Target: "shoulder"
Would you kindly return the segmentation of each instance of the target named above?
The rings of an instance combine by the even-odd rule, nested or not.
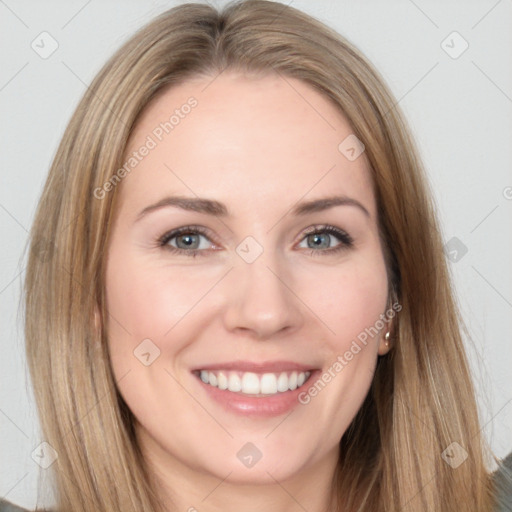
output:
[[[506,458],[501,461],[500,468],[493,473],[493,478],[496,485],[498,500],[498,505],[495,512],[512,512],[512,451]]]
[[[14,505],[9,502],[0,499],[0,512],[30,512],[25,509],[18,506]]]

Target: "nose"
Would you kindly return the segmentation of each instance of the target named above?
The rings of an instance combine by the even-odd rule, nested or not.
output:
[[[254,263],[247,263],[241,260],[236,263],[229,277],[229,283],[224,283],[229,286],[228,297],[228,303],[224,317],[225,327],[231,332],[238,334],[248,334],[259,340],[267,340],[285,332],[292,332],[302,326],[303,318],[300,307],[301,302],[294,292],[293,281],[290,272],[277,262],[277,258],[271,257],[268,252],[264,252]]]

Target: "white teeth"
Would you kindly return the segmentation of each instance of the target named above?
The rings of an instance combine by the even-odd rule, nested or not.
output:
[[[222,390],[224,390],[228,388],[228,379],[224,372],[219,372],[217,376],[217,380],[218,388]]]
[[[297,372],[292,372],[292,373],[289,379],[289,389],[291,390],[295,390],[297,387]]]
[[[287,374],[283,372],[279,376],[278,380],[277,381],[277,389],[279,392],[283,392],[288,391],[288,378]]]
[[[277,393],[277,379],[275,375],[271,373],[266,373],[261,378],[261,394],[273,394]]]
[[[251,395],[273,395],[282,392],[292,391],[303,385],[312,372],[282,372],[279,374],[272,373],[258,374],[251,372],[219,371],[212,371],[200,370],[200,377],[203,382],[223,390]]]
[[[241,391],[242,388],[241,381],[240,377],[235,373],[231,372],[229,375],[228,382],[228,390],[233,392],[237,392]]]
[[[243,374],[242,381],[242,393],[247,394],[260,394],[260,381],[258,377],[255,373],[247,372]]]

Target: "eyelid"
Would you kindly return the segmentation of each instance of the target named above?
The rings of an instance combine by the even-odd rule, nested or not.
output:
[[[348,243],[353,243],[354,240],[349,233],[345,230],[329,224],[316,224],[307,228],[301,232],[299,241],[300,241],[307,236],[319,232],[326,232],[330,234],[336,235],[339,237],[344,237]]]
[[[211,234],[209,229],[202,226],[194,225],[187,225],[166,232],[158,238],[157,242],[158,246],[174,253],[181,254],[193,257],[199,255],[204,256],[211,252],[219,249],[192,249],[188,250],[168,245],[169,241],[181,235],[191,233],[203,236],[209,240],[214,245],[219,245]],[[334,236],[338,239],[340,243],[333,247],[325,249],[317,250],[313,248],[303,248],[309,251],[311,255],[322,254],[327,255],[351,248],[354,243],[354,239],[345,230],[329,224],[315,224],[305,229],[300,233],[299,238],[296,244],[301,242],[309,235],[317,233],[326,233]]]
[[[192,233],[196,233],[201,235],[211,241],[213,245],[218,245],[214,238],[211,234],[210,230],[201,226],[195,225],[187,225],[167,231],[157,239],[158,244],[163,246],[170,240],[174,238],[183,234]],[[192,252],[191,250],[186,252]]]

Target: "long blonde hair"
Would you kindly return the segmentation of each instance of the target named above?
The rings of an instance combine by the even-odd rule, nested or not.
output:
[[[494,491],[486,464],[490,452],[481,433],[473,384],[461,337],[461,319],[455,304],[434,207],[425,174],[402,114],[380,75],[353,45],[329,28],[296,9],[272,1],[250,0],[229,4],[220,12],[205,4],[182,5],[166,11],[140,30],[113,55],[91,84],[70,121],[54,159],[33,224],[25,286],[27,356],[44,438],[59,454],[53,468],[59,512],[163,511],[135,438],[132,413],[119,395],[109,362],[106,331],[94,329],[95,305],[105,317],[104,273],[111,221],[119,186],[100,199],[95,194],[123,164],[127,143],[142,109],[161,91],[194,76],[215,76],[226,69],[252,73],[275,73],[300,79],[327,96],[349,121],[355,135],[364,143],[378,205],[380,234],[384,243],[391,293],[402,306],[394,327],[392,351],[379,359],[370,393],[340,443],[339,463],[333,483],[345,510],[376,512],[491,511]],[[467,452],[467,459],[456,469],[446,463],[441,454],[455,442]]]

